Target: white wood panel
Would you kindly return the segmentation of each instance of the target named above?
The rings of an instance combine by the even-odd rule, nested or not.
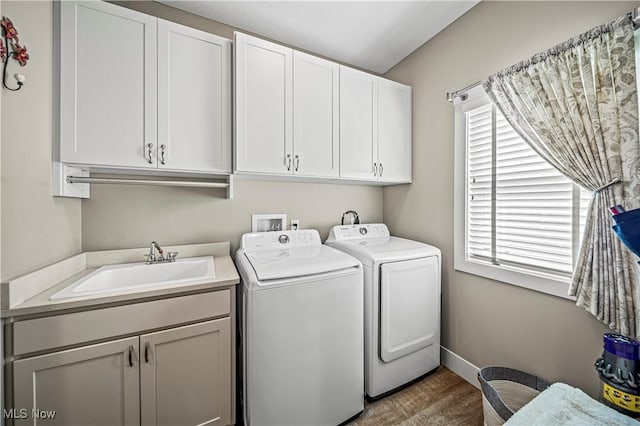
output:
[[[292,49],[239,33],[235,33],[235,98],[236,140],[235,165],[237,171],[270,173],[275,174],[289,174],[293,173],[292,142]]]
[[[80,2],[66,1],[61,3],[61,56],[60,60],[61,72],[60,102],[61,162],[144,168],[156,166],[145,159],[145,143],[157,144],[157,110],[156,91],[157,81],[156,18],[105,2]]]
[[[294,50],[293,59],[294,74],[293,107],[294,123],[293,139],[294,153],[294,174],[307,176],[332,177],[339,175],[339,64],[319,58]]]
[[[340,66],[340,177],[356,179],[376,179],[374,172],[374,163],[377,163],[377,134],[376,118],[377,108],[377,77],[373,75],[342,66]]]
[[[158,141],[158,167],[176,170],[214,172],[231,172],[231,112],[230,91],[231,41],[208,33],[159,19],[158,24],[158,112],[159,116]],[[164,165],[162,162],[164,150]]]
[[[226,425],[231,423],[231,361],[230,318],[223,319],[142,335],[140,339],[141,372],[140,377],[142,391],[141,406],[141,423],[145,425]]]
[[[411,97],[412,91],[411,87],[392,81],[380,78],[378,82],[378,146],[380,170],[379,177],[382,181],[395,182],[411,182],[411,145],[412,141],[411,128],[412,118]]]
[[[26,409],[27,417],[16,421],[16,425],[128,425],[140,424],[140,388],[139,383],[138,336],[19,360],[13,363],[14,375],[14,405],[17,410]],[[32,415],[34,409],[46,411],[55,410],[55,417],[51,419],[39,419]],[[130,347],[132,351],[131,366],[129,356]]]

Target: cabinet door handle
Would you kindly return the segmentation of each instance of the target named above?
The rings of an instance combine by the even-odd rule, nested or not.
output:
[[[150,348],[150,344],[151,343],[147,342],[145,344],[145,350],[144,354],[145,362],[148,363],[149,363],[149,356]]]
[[[379,176],[382,177],[383,175],[383,165],[381,162],[379,165],[379,172],[380,172]]]
[[[298,171],[299,170],[300,160],[299,155],[295,155],[296,164],[295,165],[295,171]]]
[[[290,171],[291,169],[291,160],[292,162],[291,155],[287,153],[286,158],[287,171]]]
[[[133,367],[133,354],[134,350],[133,346],[130,345],[128,349],[128,358],[129,366],[132,367]]]
[[[152,153],[153,143],[147,143],[147,156],[148,156],[147,161],[150,165],[151,164],[153,163],[152,158]]]
[[[160,146],[161,150],[161,164],[164,165],[165,163],[165,152],[166,146],[167,145],[163,144]]]
[[[374,163],[373,168],[374,177],[375,176],[377,176],[378,170],[377,163]]]

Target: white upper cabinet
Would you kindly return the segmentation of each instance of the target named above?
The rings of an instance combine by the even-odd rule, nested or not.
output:
[[[293,51],[293,111],[294,116],[293,125],[293,138],[294,174],[307,176],[328,177],[338,177],[339,170],[339,65],[333,62],[322,59],[301,52]]]
[[[143,168],[155,167],[154,163],[149,164],[147,144],[157,145],[157,100],[156,96],[157,72],[156,18],[108,3],[63,1],[58,3],[60,14],[60,155],[62,162]]]
[[[237,32],[235,39],[236,141],[235,157],[236,171],[263,174],[329,178],[337,178],[339,174],[339,64]]]
[[[59,36],[60,66],[60,162],[73,164],[124,169],[164,169],[178,171],[213,173],[227,173],[231,171],[230,41],[204,32],[160,20],[154,17],[105,2],[62,1],[56,3],[60,10]]]
[[[340,178],[376,181],[383,183],[410,183],[411,176],[411,87],[346,67],[340,66]]]
[[[241,172],[255,172],[273,174],[286,174],[293,172],[292,134],[292,49],[239,33],[235,33],[235,149],[235,170]]]
[[[346,67],[340,65],[340,178],[376,180],[377,176],[377,128],[376,124],[377,116],[377,77],[373,75]]]
[[[411,116],[412,112],[411,103],[412,88],[408,86],[392,81],[380,78],[378,82],[378,133],[378,158],[377,173],[380,180],[387,182],[397,182],[402,183],[411,182],[411,148],[412,135]]]
[[[231,44],[229,40],[208,33],[170,22],[158,20],[158,168],[191,171],[208,171],[231,172],[231,105],[230,64]]]

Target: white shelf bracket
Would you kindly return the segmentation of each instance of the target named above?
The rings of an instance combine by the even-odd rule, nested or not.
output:
[[[84,177],[89,177],[90,174],[89,169],[86,169],[70,166],[66,164],[54,161],[52,164],[52,192],[53,196],[80,198],[90,198],[90,185],[87,183],[72,183],[67,179],[69,176]]]
[[[228,185],[226,191],[226,198],[231,200],[234,196],[234,176],[235,175],[231,174],[227,176],[227,183]]]

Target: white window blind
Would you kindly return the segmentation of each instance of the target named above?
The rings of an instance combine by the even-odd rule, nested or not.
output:
[[[568,278],[572,272],[574,260],[578,247],[590,193],[581,190],[552,167],[536,153],[517,134],[498,110],[489,102],[465,111],[466,173],[465,248],[467,259],[499,266],[513,267]]]

